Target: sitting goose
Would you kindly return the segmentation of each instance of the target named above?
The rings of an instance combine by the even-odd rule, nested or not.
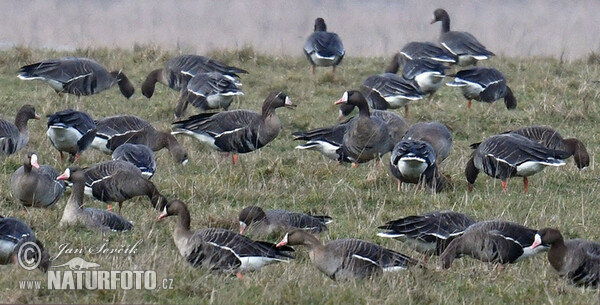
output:
[[[578,286],[597,287],[600,282],[600,244],[592,241],[577,239],[572,239],[565,242],[564,238],[558,230],[550,228],[545,228],[538,231],[535,235],[534,242],[531,248],[536,248],[541,245],[549,244],[548,257],[548,261],[561,277],[564,277],[573,284]]]
[[[429,143],[434,149],[436,156],[436,163],[440,163],[448,157],[453,147],[453,139],[450,130],[443,124],[436,121],[430,122],[419,122],[412,125],[406,132],[403,139],[421,140]]]
[[[172,134],[182,134],[190,136],[208,145],[215,150],[233,153],[233,165],[237,164],[238,158],[237,154],[251,152],[260,148],[269,143],[277,137],[281,128],[281,122],[275,112],[276,109],[281,107],[294,108],[295,106],[290,100],[287,95],[281,92],[271,92],[264,102],[262,108],[262,114],[247,110],[239,110],[227,111],[216,113],[205,113],[196,115],[184,120],[173,123],[173,130]]]
[[[128,231],[133,229],[133,224],[121,216],[115,213],[107,211],[90,208],[85,208],[81,207],[83,203],[83,199],[86,180],[84,171],[77,167],[71,167],[66,169],[64,173],[57,178],[57,180],[66,180],[72,183],[72,192],[68,200],[60,222],[60,226],[69,225],[80,223],[91,229],[105,231],[105,230],[120,231]]]
[[[488,59],[495,54],[489,51],[471,34],[467,32],[450,31],[450,19],[448,13],[443,9],[439,8],[434,11],[434,17],[430,24],[440,21],[442,22],[441,35],[440,33],[439,42],[445,49],[456,57],[458,65],[463,66],[473,65],[477,63],[477,61]]]
[[[292,229],[301,229],[311,233],[318,233],[327,230],[327,226],[333,219],[328,216],[315,216],[304,213],[292,212],[284,210],[264,210],[257,206],[248,206],[239,213],[240,234],[243,234],[246,228],[250,231],[258,235],[270,235],[276,233],[278,234],[290,231]]]
[[[394,177],[398,178],[398,191],[400,191],[402,183],[412,183],[420,185],[425,185],[433,190],[438,192],[442,190],[443,184],[438,171],[437,166],[436,154],[432,146],[427,142],[419,140],[405,139],[397,143],[391,154],[390,166],[390,170]]]
[[[332,66],[334,74],[336,70],[336,66],[340,64],[345,54],[345,49],[339,36],[333,32],[327,32],[327,27],[323,18],[316,18],[314,26],[314,31],[307,39],[304,46],[304,52],[311,65],[312,74],[315,74],[315,66]]]
[[[493,68],[475,67],[459,71],[455,76],[455,80],[446,84],[448,86],[461,88],[464,97],[468,99],[467,107],[471,108],[471,100],[475,100],[487,103],[490,103],[490,108],[497,99],[504,98],[505,107],[510,110],[515,109],[517,105],[517,101],[512,91],[507,85],[506,79],[501,72]]]
[[[23,166],[21,166],[13,173],[11,181],[11,187],[13,196],[17,198],[24,207],[50,208],[60,199],[65,189],[65,182],[55,180],[59,175],[58,171],[49,165],[38,165],[38,156],[34,153],[29,152]]]
[[[175,200],[167,204],[158,219],[163,219],[169,216],[179,216],[179,221],[173,232],[173,240],[181,255],[194,267],[202,267],[217,271],[237,273],[238,277],[242,277],[240,272],[257,270],[265,265],[278,262],[286,262],[294,257],[285,252],[294,250],[290,248],[278,249],[271,243],[259,241],[254,241],[247,237],[229,230],[218,228],[208,228],[190,231],[190,213],[185,203]]]
[[[141,172],[143,176],[149,179],[153,176],[156,170],[156,162],[154,154],[152,150],[146,145],[140,144],[125,143],[121,145],[113,152],[112,156],[113,160],[119,160],[126,161],[136,166]]]
[[[445,50],[430,42],[409,42],[401,49],[400,54],[409,60],[421,59],[422,58],[431,59],[440,62],[444,63],[455,64],[458,60],[452,55],[447,53]]]
[[[182,117],[189,103],[203,111],[211,109],[217,109],[222,108],[227,111],[235,96],[244,95],[238,86],[242,85],[232,76],[215,72],[208,73],[201,73],[194,76],[188,81],[187,85],[183,90],[179,101],[175,109],[175,115],[177,118]]]
[[[95,94],[112,87],[113,85],[118,84],[122,95],[129,99],[134,95],[134,86],[121,70],[109,72],[101,65],[92,59],[79,57],[66,57],[57,59],[49,59],[36,63],[24,66],[20,68],[18,77],[23,80],[33,80],[38,79],[44,81],[49,85],[58,93],[69,93],[80,97]]]
[[[59,152],[61,161],[63,158],[63,152],[70,153],[69,162],[77,162],[81,152],[88,148],[96,136],[96,125],[92,117],[88,113],[77,111],[70,109],[66,109],[48,116],[48,127],[47,134],[52,144]]]
[[[42,242],[36,238],[32,229],[22,221],[16,218],[5,218],[0,215],[0,264],[7,264],[16,263],[20,261],[26,262],[30,261],[36,263],[30,267],[28,264],[28,268],[37,268],[46,273],[51,263],[50,257]],[[25,255],[19,258],[18,255]],[[38,249],[35,249],[36,245]]]
[[[524,187],[524,192],[528,192],[528,177],[543,170],[547,166],[560,166],[565,164],[564,159],[570,156],[566,152],[546,148],[546,147],[525,137],[518,134],[507,133],[490,137],[479,143],[472,144],[471,148],[475,149],[467,163],[465,170],[466,178],[468,182],[468,189],[470,192],[480,170],[492,177],[501,179],[503,191],[506,191],[507,187],[508,179],[514,176],[523,177]]]
[[[207,57],[196,55],[182,55],[169,59],[164,68],[155,70],[149,73],[142,85],[142,93],[146,98],[151,98],[154,92],[156,83],[159,82],[172,89],[179,91],[186,87],[189,79],[195,75],[202,73],[217,72],[234,77],[238,77],[237,73],[248,73],[247,71],[239,68],[227,65],[221,62]]]
[[[12,154],[23,148],[29,142],[29,132],[27,126],[29,119],[35,119],[39,120],[40,116],[36,112],[33,106],[26,104],[20,108],[16,115],[14,124],[4,119],[0,119],[0,153],[8,155]]]
[[[314,265],[322,272],[334,280],[350,280],[356,278],[361,279],[381,274],[383,272],[387,272],[404,270],[419,263],[417,261],[398,252],[385,248],[373,243],[357,239],[343,239],[330,241],[325,245],[315,236],[303,230],[293,230],[285,235],[284,238],[276,245],[279,247],[286,245],[292,246],[297,245],[302,245],[307,247],[309,252],[309,256]]]
[[[125,143],[144,144],[154,151],[156,151],[167,148],[176,162],[181,163],[185,165],[188,161],[187,153],[184,147],[168,132],[161,132],[156,130],[150,123],[139,117],[130,115],[116,115],[118,116],[107,117],[96,122],[97,133],[91,146],[106,153],[111,153],[119,146]]]

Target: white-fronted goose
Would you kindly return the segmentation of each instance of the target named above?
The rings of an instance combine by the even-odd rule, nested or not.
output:
[[[590,287],[597,287],[600,281],[600,244],[592,241],[579,239],[572,239],[565,242],[564,238],[558,230],[550,228],[545,228],[540,230],[535,234],[534,243],[531,247],[536,248],[541,245],[549,244],[548,259],[553,268],[557,271],[560,276],[565,278],[574,285]]]
[[[401,49],[400,54],[409,60],[412,60],[424,58],[431,59],[440,62],[445,63],[454,64],[458,61],[454,56],[446,52],[445,50],[430,42],[409,42]]]
[[[158,82],[172,89],[179,91],[186,87],[188,80],[195,75],[202,73],[214,72],[218,72],[222,74],[238,77],[237,73],[248,73],[247,71],[239,68],[227,65],[221,62],[207,57],[196,55],[182,55],[170,59],[163,68],[151,71],[142,85],[142,93],[146,98],[151,98],[154,92],[156,83]]]
[[[72,183],[72,192],[68,200],[60,222],[61,226],[80,223],[91,229],[98,230],[128,231],[133,229],[133,224],[118,214],[108,211],[81,207],[83,203],[84,192],[86,181],[84,171],[77,167],[66,168],[64,173],[57,178],[57,180],[66,180]]]
[[[262,113],[246,110],[239,110],[227,111],[216,113],[205,113],[196,115],[184,120],[173,123],[173,130],[172,134],[182,134],[190,136],[196,139],[214,149],[220,151],[233,153],[233,163],[236,164],[238,159],[237,153],[247,153],[258,149],[266,145],[277,137],[281,128],[281,121],[274,111],[278,108],[283,107],[291,108],[295,107],[287,95],[281,92],[271,92],[264,102],[262,108]]]
[[[63,152],[70,153],[69,162],[78,161],[80,153],[89,147],[96,135],[96,125],[92,117],[88,113],[77,111],[70,109],[66,109],[48,116],[48,121],[47,123],[48,129],[46,133],[52,144],[59,152],[61,161],[63,158]]]
[[[438,21],[442,21],[441,35],[440,33],[439,42],[447,51],[456,56],[458,65],[465,66],[476,64],[478,61],[488,59],[495,54],[489,51],[471,34],[467,32],[450,31],[450,19],[448,13],[443,9],[439,8],[434,11],[433,19],[430,24],[432,24]]]
[[[459,71],[455,76],[455,80],[445,85],[461,88],[464,97],[468,99],[468,108],[471,108],[471,100],[489,103],[491,107],[496,100],[503,98],[506,108],[510,110],[515,109],[517,105],[517,101],[511,89],[508,87],[506,79],[501,72],[493,68],[475,67]]]
[[[416,101],[423,98],[423,93],[413,82],[395,74],[395,72],[386,72],[386,73],[369,76],[363,83],[363,85],[377,93],[388,103],[387,108],[394,109],[404,106],[405,108],[405,117],[408,117],[408,104],[412,101]],[[375,110],[380,107],[374,107]]]
[[[28,153],[27,157],[23,165],[14,172],[11,179],[11,187],[13,195],[17,198],[24,207],[31,207],[48,208],[53,206],[63,194],[65,189],[65,182],[55,180],[59,176],[59,172],[49,165],[38,165],[38,156],[34,153]]]
[[[415,82],[423,94],[433,94],[442,86],[445,76],[446,66],[439,62],[428,58],[423,58],[419,59],[415,59],[404,61],[402,72],[402,78]]]
[[[565,151],[571,156],[573,156],[576,165],[580,170],[590,165],[590,157],[584,144],[578,138],[570,138],[564,139],[559,132],[547,126],[529,126],[510,131],[512,133],[517,133],[535,141],[545,146],[550,149]]]
[[[136,166],[140,170],[142,174],[149,179],[153,176],[156,170],[156,162],[154,154],[152,150],[146,145],[140,144],[125,143],[121,145],[113,152],[112,156],[113,160],[119,160],[126,161]]]
[[[69,93],[78,96],[83,96],[95,94],[112,87],[113,85],[118,84],[121,92],[128,99],[132,97],[134,93],[134,86],[122,71],[115,71],[109,72],[101,65],[95,61],[88,58],[66,57],[64,58],[44,60],[40,62],[24,66],[19,69],[19,78],[25,80],[33,80],[38,79],[44,81],[49,85],[58,93]]]
[[[390,170],[394,177],[398,178],[398,191],[400,191],[402,183],[412,183],[420,185],[426,185],[434,191],[440,191],[443,187],[437,167],[436,154],[432,146],[427,142],[419,140],[405,139],[397,143],[391,153]]]
[[[39,120],[40,116],[36,112],[33,106],[26,104],[20,108],[16,115],[14,124],[4,119],[0,119],[0,152],[7,155],[12,154],[21,149],[29,142],[29,133],[27,125],[30,119],[35,119]]]
[[[17,263],[18,260],[35,262],[41,271],[46,272],[51,264],[50,260],[50,256],[44,247],[43,243],[35,237],[33,230],[21,220],[16,218],[5,218],[0,215],[0,264],[6,264]],[[35,243],[39,249],[39,251],[30,244],[28,242]],[[19,254],[28,256],[18,258]],[[23,249],[20,247],[28,247]]]
[[[387,222],[386,224],[377,228],[387,230],[376,235],[387,238],[393,238],[406,243],[419,252],[429,255],[438,255],[442,254],[450,242],[455,238],[460,235],[470,226],[477,222],[466,214],[450,211],[437,211],[415,216],[410,216]]]
[[[293,229],[301,229],[311,233],[318,233],[327,230],[327,226],[333,219],[328,216],[315,216],[304,213],[292,212],[284,210],[264,210],[257,206],[248,206],[241,211],[238,218],[240,223],[240,234],[243,234],[247,227],[251,233],[258,235],[264,235],[279,234],[290,231]]]
[[[362,240],[356,239],[343,239],[330,241],[325,245],[315,236],[302,230],[295,230],[286,234],[284,238],[277,245],[278,247],[286,245],[292,246],[297,245],[302,245],[307,247],[309,252],[309,256],[314,265],[322,272],[334,280],[350,280],[356,278],[365,278],[377,275],[383,272],[406,270],[408,268],[417,264],[417,261],[403,254],[382,247],[376,244]]]
[[[567,152],[550,149],[536,142],[518,134],[507,133],[490,137],[479,143],[472,144],[471,148],[475,149],[467,163],[465,170],[465,174],[470,192],[480,170],[492,177],[501,179],[503,191],[506,191],[507,187],[508,179],[514,176],[523,177],[524,187],[524,191],[528,192],[528,177],[543,170],[547,166],[560,166],[565,164],[564,159],[570,156]]]
[[[337,125],[319,128],[307,131],[298,131],[293,133],[294,140],[302,140],[307,141],[306,143],[295,147],[297,149],[304,149],[317,151],[329,158],[341,162],[353,163],[347,156],[343,156],[340,149],[343,143],[344,135],[348,126],[348,121]]]
[[[216,72],[210,72],[208,73],[201,73],[194,76],[189,80],[186,87],[182,91],[180,99],[175,109],[175,116],[179,118],[184,114],[189,103],[195,107],[201,110],[217,109],[222,108],[227,111],[235,96],[243,95],[243,91],[238,87],[242,85],[234,77]]]
[[[304,45],[304,52],[311,65],[311,70],[314,75],[315,71],[315,66],[332,66],[335,74],[336,66],[340,64],[345,54],[345,49],[339,36],[333,32],[327,32],[327,27],[323,18],[316,18],[314,26],[314,31],[307,39]]]
[[[501,264],[514,263],[548,249],[548,246],[533,247],[536,230],[531,229],[515,223],[503,221],[492,220],[486,221],[478,222],[470,226],[459,236],[452,240],[440,257],[441,266],[444,268],[450,268],[455,258],[467,255],[482,261]]]
[[[443,124],[434,120],[433,122],[419,122],[412,125],[406,132],[404,136],[405,139],[420,140],[427,142],[433,147],[436,155],[436,159],[438,164],[445,160],[451,152],[453,145],[453,138],[449,129]]]
[[[175,137],[168,132],[162,132],[158,131],[149,123],[140,117],[129,115],[116,115],[118,116],[107,117],[96,122],[97,133],[91,146],[106,153],[111,153],[119,146],[125,143],[144,144],[154,151],[156,151],[167,148],[176,162],[186,164],[188,160],[186,149],[177,141]]]
[[[169,216],[179,216],[179,221],[173,232],[174,243],[185,260],[195,267],[202,267],[218,271],[236,273],[241,277],[239,272],[257,270],[270,263],[285,262],[293,258],[288,252],[294,250],[289,248],[278,249],[271,243],[259,241],[254,241],[247,237],[229,230],[217,228],[208,228],[190,231],[190,216],[187,206],[183,202],[176,200],[167,204],[159,217],[160,220]]]

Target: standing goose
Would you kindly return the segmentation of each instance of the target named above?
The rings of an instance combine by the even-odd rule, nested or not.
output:
[[[304,52],[311,65],[311,70],[314,75],[315,71],[315,66],[332,66],[334,74],[336,70],[336,66],[340,64],[345,54],[345,49],[339,36],[333,32],[327,32],[327,27],[323,18],[318,18],[315,20],[314,31],[307,39],[304,46]]]
[[[27,124],[30,119],[35,119],[39,120],[40,116],[36,112],[33,106],[26,104],[21,107],[17,113],[15,119],[14,124],[4,119],[0,119],[0,153],[8,155],[12,154],[21,149],[29,142],[29,133]]]
[[[18,77],[23,80],[33,80],[38,79],[44,81],[49,85],[58,93],[69,93],[78,96],[85,96],[95,94],[112,87],[113,85],[118,84],[122,95],[129,99],[134,95],[134,86],[122,71],[115,71],[109,72],[101,65],[97,62],[88,58],[66,57],[57,59],[50,59],[24,66],[20,68]]]
[[[156,170],[156,162],[154,154],[152,150],[146,145],[140,144],[125,143],[121,145],[113,152],[112,156],[113,160],[120,160],[128,162],[134,165],[141,171],[142,175],[149,179],[153,176]]]
[[[412,183],[420,185],[426,185],[435,191],[440,191],[443,187],[437,168],[436,154],[433,148],[429,143],[420,140],[404,139],[397,143],[391,154],[390,166],[390,170],[394,177],[398,178],[398,191],[400,191],[402,183]]]
[[[115,213],[107,211],[90,208],[82,208],[86,180],[84,171],[77,167],[66,168],[64,173],[57,178],[57,180],[66,180],[72,182],[72,192],[68,200],[60,222],[61,226],[80,223],[91,229],[105,231],[105,230],[120,231],[128,231],[133,229],[133,224],[121,216]]]
[[[271,243],[259,241],[254,241],[247,237],[229,230],[217,228],[208,228],[190,231],[190,214],[185,203],[175,200],[167,204],[159,217],[159,221],[169,216],[179,216],[179,221],[173,232],[173,240],[181,255],[194,267],[202,267],[217,271],[237,273],[238,277],[242,277],[240,272],[257,270],[265,265],[278,262],[286,262],[293,257],[285,252],[293,249],[278,249]]]
[[[430,24],[440,21],[442,22],[441,35],[440,33],[439,42],[445,49],[456,57],[458,65],[463,66],[473,65],[477,63],[477,61],[488,59],[495,54],[489,51],[471,34],[467,32],[450,31],[450,19],[448,13],[443,9],[439,8],[434,11],[434,17]]]
[[[34,153],[28,153],[27,157],[23,165],[16,170],[12,175],[11,184],[12,193],[21,203],[25,207],[29,207],[48,208],[54,205],[62,195],[65,189],[65,182],[55,180],[59,176],[59,172],[49,165],[44,165],[40,166],[38,163],[38,156]]]
[[[47,123],[48,129],[46,133],[52,144],[59,152],[61,161],[63,158],[63,152],[70,153],[69,162],[78,161],[80,153],[90,146],[96,135],[96,125],[92,117],[88,113],[77,111],[70,109],[60,111],[48,116],[48,121]]]
[[[433,94],[442,86],[445,75],[446,66],[439,62],[432,59],[424,58],[419,59],[413,59],[404,62],[402,73],[403,78],[415,82],[423,94]]]
[[[304,213],[300,213],[283,210],[264,210],[257,206],[248,206],[239,212],[240,234],[243,234],[246,229],[258,235],[270,235],[276,233],[278,234],[288,232],[293,229],[301,229],[311,233],[318,233],[327,230],[327,226],[333,219],[328,216],[314,216]]]
[[[231,76],[217,72],[210,72],[208,73],[201,73],[194,76],[190,79],[186,86],[182,91],[180,99],[175,109],[175,116],[179,118],[184,114],[188,104],[192,104],[193,106],[202,110],[217,109],[222,108],[227,111],[235,96],[243,95],[243,91],[237,86],[241,85],[236,79]]]
[[[565,242],[564,238],[558,230],[550,228],[545,228],[540,230],[535,234],[534,243],[530,248],[536,248],[541,245],[549,244],[548,256],[548,260],[553,268],[557,271],[560,276],[564,277],[573,284],[578,286],[597,287],[600,282],[600,244],[592,241],[577,239],[572,239]]]
[[[15,218],[5,218],[0,215],[0,264],[6,264],[17,263],[19,260],[24,261],[33,261],[41,271],[46,272],[51,264],[50,257],[42,242],[36,238],[32,229],[19,219]],[[19,254],[25,256],[18,257]],[[36,245],[39,250],[35,249]],[[34,243],[35,245],[29,244]]]
[[[97,131],[96,136],[91,146],[106,153],[111,153],[119,146],[125,143],[144,144],[154,151],[156,151],[167,148],[176,162],[186,164],[188,160],[187,152],[183,146],[168,132],[161,132],[156,130],[151,124],[139,117],[130,115],[116,115],[118,116],[107,117],[96,122]]]
[[[173,130],[172,134],[182,134],[190,136],[208,145],[215,150],[232,153],[233,163],[237,164],[238,158],[237,154],[251,152],[260,148],[269,143],[277,137],[281,129],[281,121],[274,111],[278,108],[283,107],[291,108],[295,107],[287,95],[281,92],[271,92],[264,102],[262,108],[262,114],[247,110],[239,110],[227,111],[216,113],[205,113],[196,115],[184,120],[173,123]]]
[[[471,108],[471,100],[489,103],[491,107],[496,100],[503,98],[506,108],[510,110],[515,109],[517,105],[517,101],[511,89],[508,87],[506,79],[501,72],[493,68],[475,67],[459,71],[455,76],[455,80],[446,84],[448,86],[461,88],[463,95],[468,100],[467,107]]]
[[[429,143],[433,148],[436,155],[436,159],[438,164],[445,160],[449,155],[453,146],[453,139],[450,130],[443,124],[434,120],[433,122],[419,122],[412,125],[406,132],[404,136],[404,139],[420,140]]]
[[[370,76],[363,82],[363,86],[369,88],[384,99],[387,103],[386,108],[381,109],[383,110],[388,108],[395,109],[404,106],[405,108],[405,117],[408,117],[408,104],[412,101],[416,101],[423,98],[423,92],[413,82],[395,74],[395,71],[393,72],[386,71],[385,73]],[[376,109],[380,107],[373,107]]]
[[[507,133],[490,137],[479,143],[472,144],[471,148],[475,149],[467,163],[465,170],[465,174],[468,184],[469,191],[471,191],[479,172],[482,171],[488,175],[495,178],[501,179],[503,191],[506,191],[507,187],[508,179],[514,176],[523,177],[524,187],[524,192],[528,192],[528,177],[543,170],[547,166],[560,166],[565,164],[564,159],[568,157],[568,153],[561,151],[549,149],[542,145],[518,134]]]
[[[445,63],[454,64],[458,61],[454,56],[446,52],[445,50],[430,42],[409,42],[401,49],[400,54],[409,60],[421,59],[422,58],[431,59],[440,62]]]
[[[315,236],[302,230],[293,230],[285,235],[285,237],[276,245],[279,247],[286,245],[292,246],[297,245],[302,245],[308,248],[310,258],[313,264],[322,272],[334,280],[350,280],[356,278],[361,279],[381,274],[383,272],[388,272],[405,270],[412,266],[417,265],[417,261],[398,252],[385,248],[373,243],[357,239],[343,239],[330,241],[325,245]]]
[[[239,68],[227,65],[221,62],[207,57],[196,55],[182,55],[170,59],[163,68],[155,70],[149,73],[142,85],[142,93],[146,98],[151,98],[154,92],[156,83],[158,82],[174,90],[181,90],[186,87],[189,79],[194,76],[201,73],[217,72],[234,77],[238,77],[237,73],[248,73],[247,71]]]

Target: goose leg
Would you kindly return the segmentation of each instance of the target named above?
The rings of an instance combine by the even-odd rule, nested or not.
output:
[[[358,168],[359,166],[360,165],[356,162],[353,162],[352,164],[352,168]]]
[[[110,212],[112,212],[112,205],[111,204],[107,204],[107,210]]]
[[[502,181],[502,186],[503,192],[506,192],[507,190],[507,181],[502,180],[504,181]]]
[[[78,164],[79,158],[80,154],[79,156],[79,153],[76,153],[74,163]]]
[[[118,214],[121,214],[122,202],[119,202],[118,205]]]
[[[408,118],[409,112],[409,106],[407,105],[403,106],[405,107],[405,118]]]
[[[528,179],[527,177],[523,177],[524,189],[524,193],[527,193],[528,191]]]
[[[490,110],[492,108],[494,103],[490,103],[489,106]]]
[[[402,187],[402,181],[399,179],[397,179],[397,191],[400,192]]]
[[[311,71],[314,76],[315,72],[315,65],[312,65],[311,70]]]
[[[473,188],[473,184],[469,183],[468,184],[467,188],[469,193],[472,192]]]
[[[63,152],[61,151],[59,151],[59,157],[61,163],[63,160]]]
[[[468,110],[469,109],[471,109],[471,105],[472,103],[470,99],[469,99],[467,103]]]
[[[332,71],[333,74],[335,74],[336,70],[336,66],[333,66]]]
[[[239,156],[238,155],[234,153],[233,155],[232,153],[232,161],[233,165],[236,165],[237,164],[239,160]]]
[[[237,274],[236,272],[236,277],[240,279],[240,280],[244,280],[244,278],[242,274],[240,273],[242,272],[238,272]]]

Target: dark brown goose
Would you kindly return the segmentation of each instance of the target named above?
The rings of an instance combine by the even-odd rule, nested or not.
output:
[[[273,234],[281,234],[289,231],[293,229],[301,229],[311,233],[318,233],[327,230],[327,226],[333,219],[328,216],[315,216],[304,213],[292,212],[284,210],[264,210],[260,207],[256,206],[248,206],[239,212],[240,234],[243,234],[246,229],[255,235],[267,236]]]
[[[443,124],[434,120],[433,122],[419,122],[412,125],[406,132],[404,136],[404,139],[420,140],[429,143],[434,149],[436,156],[436,163],[440,163],[446,159],[451,152],[453,145],[453,138],[449,129]]]
[[[31,266],[27,266],[33,268],[37,268],[46,273],[51,263],[50,257],[42,242],[35,237],[35,234],[29,226],[19,219],[15,218],[5,218],[0,215],[0,264],[7,264],[16,263],[21,261],[25,262],[27,261],[36,262]],[[18,257],[19,254],[24,256]],[[34,249],[36,245],[38,249]]]
[[[459,71],[455,76],[455,80],[446,84],[448,86],[461,88],[463,95],[468,101],[467,106],[471,109],[471,100],[489,103],[491,107],[496,100],[503,98],[506,108],[510,110],[515,109],[517,105],[517,101],[512,91],[507,84],[507,80],[501,72],[493,68],[474,67],[472,68]]]
[[[58,201],[64,192],[65,188],[65,182],[55,180],[59,175],[58,171],[49,165],[38,165],[38,156],[34,153],[29,152],[22,166],[13,173],[11,181],[11,187],[13,196],[17,198],[24,207],[50,208]]]
[[[21,149],[29,142],[29,133],[27,125],[30,119],[35,119],[39,120],[40,116],[36,112],[33,106],[26,104],[21,107],[17,113],[15,119],[14,124],[4,119],[0,119],[0,153],[8,155],[12,154]]]
[[[80,153],[90,146],[96,134],[96,124],[90,115],[84,112],[77,111],[70,109],[66,109],[48,116],[47,129],[47,134],[52,144],[59,152],[61,161],[63,158],[63,152],[70,153],[69,162],[78,161]]]
[[[323,18],[318,18],[315,20],[314,31],[307,39],[304,46],[304,52],[311,65],[311,70],[314,75],[315,71],[315,66],[332,66],[334,74],[336,69],[336,68],[341,62],[345,54],[345,50],[342,42],[339,36],[333,32],[327,32],[327,27]]]

